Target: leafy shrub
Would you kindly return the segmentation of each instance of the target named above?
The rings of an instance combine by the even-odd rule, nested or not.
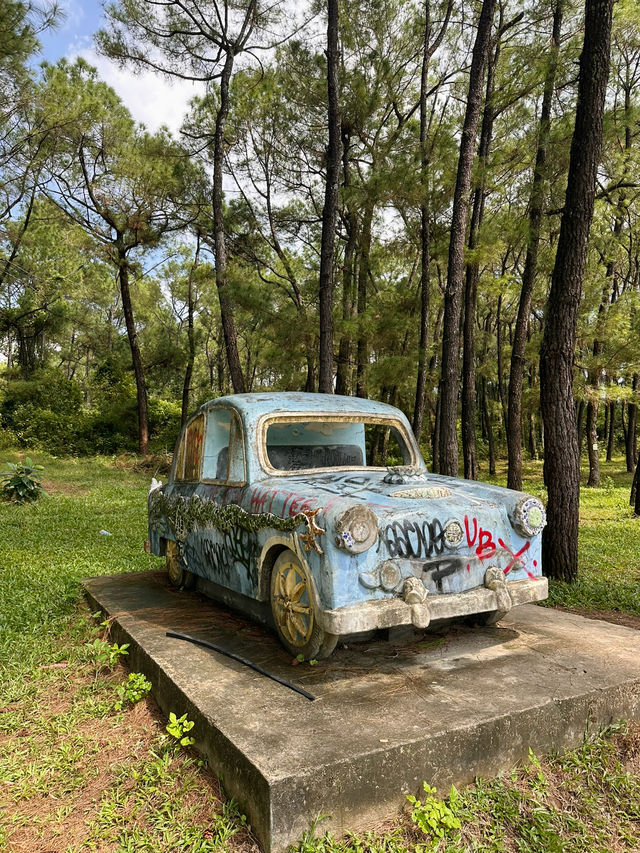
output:
[[[11,430],[0,427],[0,449],[5,449],[14,447],[18,446],[19,442],[18,436]]]
[[[83,409],[83,393],[78,383],[67,379],[57,370],[43,369],[35,373],[32,379],[26,380],[11,377],[3,382],[3,390],[0,412],[3,430],[15,437],[16,443],[22,446],[39,447],[55,452],[84,452],[82,437],[86,427],[86,415]]]
[[[34,464],[30,457],[26,457],[25,464],[7,462],[8,469],[0,477],[0,483],[3,495],[9,500],[18,503],[31,502],[37,500],[44,491],[42,486],[39,472],[43,470],[43,466]]]
[[[150,448],[156,452],[172,452],[181,428],[181,406],[176,403],[155,397],[151,397],[148,404],[149,416]]]

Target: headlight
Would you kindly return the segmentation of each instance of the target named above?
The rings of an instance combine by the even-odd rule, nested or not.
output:
[[[459,521],[453,519],[444,524],[444,543],[450,548],[455,548],[461,544],[464,535],[462,526]]]
[[[515,507],[513,523],[515,528],[524,535],[528,537],[533,537],[542,531],[546,524],[546,512],[544,506],[540,500],[534,497],[529,497],[521,500]]]
[[[366,506],[355,506],[345,511],[338,519],[335,526],[337,544],[352,553],[361,553],[367,550],[378,540],[378,524],[376,514]]]
[[[402,574],[400,569],[393,561],[386,561],[381,565],[379,570],[380,578],[380,585],[387,591],[392,591],[396,589],[402,580]]]

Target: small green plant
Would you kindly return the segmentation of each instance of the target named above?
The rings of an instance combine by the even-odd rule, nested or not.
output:
[[[99,670],[105,667],[113,669],[121,657],[128,654],[129,643],[119,645],[116,643],[110,644],[105,640],[101,638],[96,638],[91,642],[85,643],[85,647],[88,651],[88,656]]]
[[[16,503],[34,502],[45,492],[41,483],[40,471],[44,470],[43,466],[34,464],[30,457],[26,457],[24,464],[7,462],[8,470],[4,471],[0,478],[1,491],[5,498]]]
[[[408,801],[412,804],[411,820],[424,834],[431,835],[441,838],[450,830],[459,829],[461,825],[459,818],[455,814],[459,801],[459,794],[453,785],[449,795],[449,804],[435,796],[437,788],[431,788],[425,781],[422,786],[427,795],[423,802],[412,795],[407,796]]]
[[[129,674],[126,682],[118,686],[117,691],[118,698],[114,706],[115,710],[122,710],[126,704],[134,705],[148,694],[152,686],[151,684],[142,673],[135,672]]]
[[[179,718],[171,711],[169,717],[169,722],[166,727],[166,731],[182,746],[187,747],[195,744],[195,739],[187,734],[194,726],[194,722],[187,719],[186,713]]]
[[[315,666],[319,662],[315,659],[311,659],[307,660],[303,654],[298,654],[292,661],[292,665],[297,665],[306,661],[310,666]]]

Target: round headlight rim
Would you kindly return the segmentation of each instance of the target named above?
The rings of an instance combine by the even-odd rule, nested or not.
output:
[[[348,507],[335,521],[336,540],[339,545],[350,553],[357,554],[363,553],[368,550],[377,542],[379,533],[378,519],[374,512],[369,507],[361,505]],[[368,527],[368,531],[366,537],[354,536],[352,530],[355,525]]]
[[[539,535],[546,525],[546,510],[541,500],[534,496],[527,496],[519,501],[515,507],[513,525],[520,533],[529,538]],[[537,524],[533,524],[529,521],[528,517],[532,510],[538,510],[540,514],[540,522]]]
[[[449,518],[443,526],[443,536],[445,544],[448,548],[455,549],[459,548],[462,544],[464,539],[464,529],[462,524],[457,518]],[[454,539],[452,539],[451,534],[448,535],[448,529],[455,526],[455,527],[459,528],[459,535]]]

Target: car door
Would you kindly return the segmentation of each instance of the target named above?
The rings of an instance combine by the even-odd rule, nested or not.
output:
[[[185,539],[184,558],[189,570],[215,584],[254,597],[256,585],[254,535],[240,523],[246,514],[239,506],[246,488],[246,470],[242,424],[237,413],[229,407],[213,406],[203,414],[204,423],[193,422],[193,432],[187,427],[178,453],[177,472],[181,465],[184,473],[181,482],[175,477],[175,487],[189,504],[190,509],[185,508],[190,520],[190,529]],[[197,473],[198,482],[193,481]]]

